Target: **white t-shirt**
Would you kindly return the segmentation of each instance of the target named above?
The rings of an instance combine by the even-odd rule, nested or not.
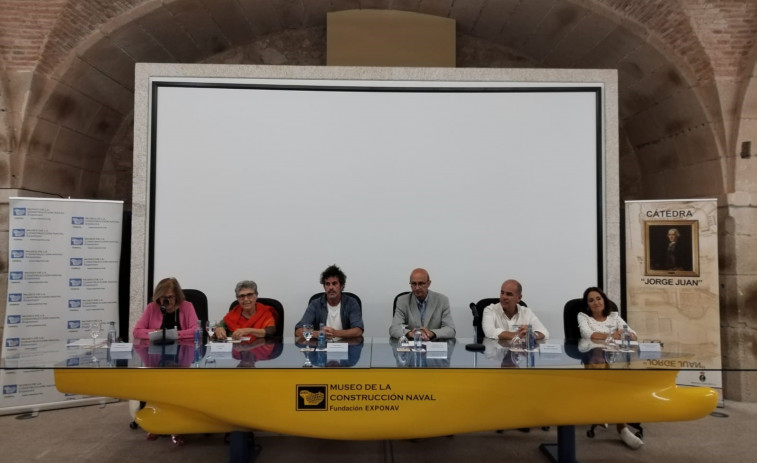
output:
[[[341,310],[341,302],[335,306],[331,306],[327,301],[328,316],[326,325],[336,330],[342,330]]]

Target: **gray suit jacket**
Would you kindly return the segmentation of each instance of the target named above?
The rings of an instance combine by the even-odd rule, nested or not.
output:
[[[429,291],[425,315],[425,327],[434,332],[437,339],[445,339],[454,338],[456,333],[448,299],[445,295],[431,291]],[[412,292],[399,297],[391,326],[389,332],[391,337],[398,338],[402,336],[411,328],[420,326],[420,314]]]

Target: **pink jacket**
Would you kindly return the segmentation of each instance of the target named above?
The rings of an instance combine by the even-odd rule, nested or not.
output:
[[[142,315],[134,327],[133,334],[133,339],[149,339],[149,333],[160,329],[163,320],[163,316],[157,303],[152,302],[147,305]],[[193,339],[198,320],[194,307],[189,301],[183,301],[178,308],[179,316],[179,322],[182,329],[178,331],[178,335],[179,339]]]

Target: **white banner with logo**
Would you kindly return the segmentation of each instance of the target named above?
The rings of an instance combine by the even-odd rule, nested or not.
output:
[[[74,366],[86,361],[98,367],[100,360],[94,356],[93,340],[88,329],[92,323],[118,323],[118,295],[123,203],[119,201],[102,201],[11,197],[9,204],[9,257],[7,301],[2,356],[5,367],[1,373],[3,392],[0,402],[0,414],[59,407],[92,399],[62,394],[55,387],[52,369],[40,370],[31,367],[63,363]],[[101,342],[107,333],[103,330],[96,340]]]
[[[699,200],[627,201],[625,205],[626,219],[626,274],[627,304],[629,324],[638,333],[640,340],[661,341],[664,347],[694,354],[690,362],[682,361],[677,384],[706,386],[722,389],[719,304],[718,238],[717,233],[717,201],[713,199]]]

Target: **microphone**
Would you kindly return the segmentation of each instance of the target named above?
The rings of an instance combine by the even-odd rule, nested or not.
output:
[[[480,323],[480,317],[476,303],[471,302],[469,306],[473,316],[474,336],[474,341],[478,341],[478,327]],[[485,346],[481,343],[474,342],[474,343],[468,344],[464,347],[469,351],[480,352],[485,350]]]
[[[166,298],[160,298],[159,302],[160,310],[162,314],[166,314],[168,302]]]

